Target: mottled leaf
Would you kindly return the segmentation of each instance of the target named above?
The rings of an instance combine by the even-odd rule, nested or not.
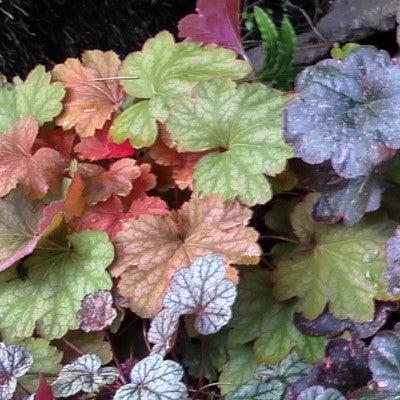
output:
[[[97,355],[89,354],[80,357],[75,361],[63,367],[57,379],[52,385],[53,394],[56,398],[63,397],[68,397],[80,392],[90,393],[98,391],[102,386],[113,383],[118,378],[119,374],[118,370],[113,367],[101,367],[101,360]]]
[[[26,198],[20,191],[16,190],[11,192],[5,197],[0,200],[0,234],[2,241],[2,245],[0,251],[0,271],[3,271],[27,255],[32,253],[42,236],[46,234],[47,230],[56,216],[61,210],[62,206],[62,202],[56,202],[49,205],[43,209],[43,213],[37,212],[36,208],[37,204]]]
[[[357,322],[365,322],[373,319],[374,313],[374,299],[384,298],[386,294],[386,288],[382,276],[386,266],[383,254],[385,242],[393,229],[393,223],[383,215],[372,215],[367,217],[361,222],[351,227],[346,227],[340,224],[328,225],[315,222],[311,217],[311,213],[315,200],[315,195],[308,195],[304,202],[297,205],[291,215],[291,221],[295,232],[299,239],[304,241],[304,245],[294,247],[291,252],[280,257],[276,261],[277,269],[273,271],[274,289],[274,294],[278,300],[286,300],[294,297],[298,297],[297,310],[302,312],[305,317],[312,320],[318,317],[324,310],[327,304],[331,313],[338,319],[350,318]]]
[[[0,132],[4,132],[10,129],[21,119],[28,116],[32,116],[41,125],[46,122],[51,120],[61,112],[62,108],[61,101],[64,96],[65,91],[60,83],[50,83],[51,78],[50,73],[46,73],[44,66],[39,65],[30,72],[25,81],[22,81],[19,77],[14,78],[14,85],[0,85]]]
[[[399,103],[400,67],[393,62],[387,52],[377,50],[373,47],[359,47],[349,54],[342,60],[324,60],[306,69],[297,77],[296,88],[299,98],[287,108],[285,118],[285,139],[294,147],[296,156],[311,164],[317,164],[329,159],[335,171],[346,179],[367,175],[371,168],[394,155],[393,149],[398,149],[400,145],[397,119],[400,114]]]
[[[384,274],[384,276],[387,281],[388,285],[388,289],[391,294],[398,295],[400,292],[400,227],[398,227],[391,238],[387,241],[386,246],[386,256],[388,263],[388,267]]]
[[[230,334],[230,342],[247,343],[255,340],[253,348],[257,362],[276,363],[286,357],[293,348],[305,359],[309,361],[317,361],[323,359],[323,353],[325,345],[325,339],[306,336],[296,328],[293,322],[293,316],[296,305],[294,301],[278,302],[272,297],[272,287],[269,273],[261,270],[251,271],[242,270],[238,299],[233,309],[233,318],[230,325],[233,329]]]
[[[7,346],[4,342],[0,342],[0,398],[3,400],[8,400],[12,399],[17,385],[17,378],[21,377],[27,373],[31,369],[33,362],[32,356],[20,346],[16,345],[11,345]]]
[[[41,198],[50,190],[56,193],[65,167],[65,163],[62,156],[54,149],[43,147],[32,154],[32,147],[38,133],[38,124],[31,116],[21,120],[11,129],[0,136],[0,197],[4,196],[19,185],[22,190],[30,197],[34,199]]]
[[[345,400],[345,397],[338,391],[334,389],[327,389],[321,386],[313,386],[309,388],[302,392],[298,398],[298,400]]]
[[[165,360],[159,355],[151,355],[137,363],[132,369],[130,375],[131,383],[125,385],[118,389],[113,400],[139,400],[143,399],[154,400],[184,400],[188,398],[186,386],[181,381],[183,374],[183,368],[177,363],[170,360]]]
[[[254,379],[242,385],[237,389],[232,392],[227,394],[226,397],[227,400],[282,400],[285,392],[285,386],[281,381],[275,380],[265,382],[261,380]]]
[[[60,116],[56,119],[56,123],[65,129],[69,129],[75,127],[76,132],[82,136],[91,136],[95,134],[95,130],[102,128],[105,123],[111,116],[113,111],[118,110],[121,105],[124,98],[124,92],[117,79],[104,80],[104,78],[110,78],[118,76],[118,72],[121,64],[120,60],[117,54],[112,51],[103,52],[99,50],[90,50],[84,52],[81,57],[82,62],[74,58],[68,58],[63,64],[59,64],[54,67],[52,71],[53,80],[63,83],[67,91],[63,104],[64,106],[63,111]]]
[[[234,50],[239,54],[245,54],[241,41],[240,30],[240,24],[239,20],[241,5],[239,0],[223,0],[219,1],[209,0],[198,0],[196,4],[196,14],[190,14],[181,19],[178,24],[179,32],[178,36],[187,40],[202,42],[208,44],[214,44]]]
[[[131,310],[143,317],[153,316],[161,310],[162,300],[169,287],[169,282],[174,272],[190,264],[193,259],[206,254],[213,253],[221,255],[228,264],[257,264],[260,253],[260,249],[256,242],[258,234],[254,229],[246,226],[251,215],[251,211],[237,203],[225,203],[217,196],[209,196],[202,199],[194,197],[188,202],[184,204],[178,212],[165,217],[155,216],[141,216],[136,219],[130,219],[124,222],[121,230],[115,239],[117,258],[110,270],[113,276],[120,277],[118,285],[120,294],[131,299]],[[236,272],[233,267],[228,269],[227,277],[236,280]]]
[[[214,150],[200,159],[195,168],[194,177],[194,190],[202,196],[212,193],[218,193],[226,200],[232,200],[237,197],[248,205],[267,202],[271,197],[272,191],[264,173],[273,176],[285,169],[286,161],[292,154],[291,149],[284,142],[282,138],[281,116],[282,108],[291,100],[291,96],[284,96],[278,91],[268,88],[261,84],[243,84],[237,87],[234,82],[224,79],[215,79],[198,85],[194,88],[190,97],[183,98],[175,104],[171,111],[171,115],[166,124],[172,138],[177,144],[179,150],[195,152],[209,150]]]
[[[112,282],[106,269],[112,261],[114,254],[112,244],[108,241],[106,232],[87,231],[70,235],[67,241],[63,234],[57,232],[57,236],[50,236],[24,263],[28,276],[23,280],[18,278],[15,268],[10,268],[1,274],[0,287],[0,326],[9,336],[22,337],[30,337],[36,327],[43,336],[50,339],[61,337],[70,329],[76,329],[79,323],[76,319],[76,314],[85,295],[102,289],[111,290]]]
[[[82,301],[80,310],[78,311],[77,318],[80,322],[80,329],[86,332],[99,331],[104,329],[111,324],[118,314],[113,306],[113,298],[111,292],[102,290],[95,293],[87,294]]]
[[[144,100],[134,104],[125,110],[116,118],[111,129],[111,135],[116,142],[120,143],[129,138],[133,146],[138,147],[149,146],[157,139],[157,128],[156,121],[164,122],[167,117],[169,108],[176,98],[190,92],[194,85],[214,77],[236,79],[244,78],[250,71],[250,66],[245,61],[237,60],[233,51],[211,46],[202,47],[201,43],[193,43],[187,42],[175,43],[173,36],[169,32],[163,31],[145,43],[141,52],[132,53],[124,61],[120,72],[121,76],[138,78],[121,81],[125,90],[129,95]]]

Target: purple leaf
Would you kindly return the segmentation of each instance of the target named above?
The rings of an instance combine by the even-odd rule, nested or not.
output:
[[[335,172],[346,178],[354,178],[368,174],[372,167],[392,157],[395,149],[400,148],[400,66],[394,64],[387,52],[378,50],[373,47],[360,47],[348,55],[344,60],[324,60],[313,66],[307,68],[297,77],[296,88],[299,97],[288,106],[285,115],[285,138],[294,148],[296,156],[311,164],[318,164],[330,159]]]
[[[110,292],[105,290],[89,294],[85,296],[81,303],[81,308],[77,314],[77,318],[80,322],[80,329],[86,332],[98,331],[102,330],[111,324],[117,316],[117,312],[113,307],[113,298]]]
[[[201,334],[205,335],[217,332],[221,328],[228,323],[232,315],[231,307],[235,300],[236,296],[236,289],[233,283],[229,280],[224,278],[226,272],[227,266],[224,260],[219,256],[215,254],[211,254],[197,258],[189,268],[183,268],[177,271],[171,280],[170,286],[170,290],[165,296],[163,302],[164,308],[173,309],[180,315],[191,314],[195,314],[195,329]]]
[[[179,37],[191,41],[196,41],[208,44],[214,44],[231,49],[242,55],[245,55],[241,42],[240,35],[240,25],[239,21],[240,9],[240,0],[197,0],[197,14],[190,14],[181,19],[179,23]]]
[[[12,399],[17,385],[17,378],[18,378],[26,374],[32,366],[33,362],[33,358],[21,346],[15,345],[10,345],[8,346],[4,343],[0,342],[0,400],[7,400]]]
[[[400,293],[400,227],[398,227],[395,232],[393,237],[388,240],[386,246],[386,256],[388,263],[388,267],[384,274],[385,279],[387,280],[388,286],[388,291],[390,294],[397,295]]]
[[[396,333],[392,331],[383,331],[374,337],[370,345],[369,366],[372,372],[374,380],[378,388],[388,391],[399,392],[400,390],[400,336]]]

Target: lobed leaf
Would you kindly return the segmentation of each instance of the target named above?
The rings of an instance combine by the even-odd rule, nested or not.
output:
[[[170,106],[179,97],[189,93],[196,83],[205,81],[214,77],[236,79],[244,78],[250,71],[250,67],[246,62],[236,59],[235,53],[229,50],[211,46],[207,47],[202,47],[201,43],[193,43],[187,42],[175,43],[173,36],[168,31],[163,31],[147,41],[144,45],[142,51],[130,54],[124,61],[120,73],[121,75],[135,78],[122,81],[125,90],[129,95],[143,100],[135,103],[122,112],[116,119],[111,128],[111,135],[115,142],[120,143],[129,138],[134,147],[142,147],[151,145],[157,138],[157,121],[164,122],[168,115]]]
[[[345,400],[345,397],[338,391],[334,389],[327,389],[321,386],[314,386],[309,388],[302,392],[298,398],[298,400]]]
[[[257,264],[260,253],[260,247],[256,244],[257,234],[254,229],[246,226],[251,214],[250,210],[236,203],[225,203],[217,196],[209,196],[202,199],[194,197],[188,202],[184,204],[178,212],[165,217],[157,216],[142,216],[126,220],[114,241],[117,253],[117,258],[110,271],[113,276],[120,277],[118,287],[120,294],[130,299],[131,310],[143,317],[153,316],[161,310],[162,299],[168,290],[171,278],[174,272],[190,264],[193,259],[206,254],[213,253],[221,255],[228,264]],[[232,266],[228,269],[227,276],[234,280],[236,279],[236,272]]]
[[[386,264],[383,255],[384,245],[393,228],[393,223],[382,215],[374,215],[351,227],[345,227],[341,225],[326,225],[315,222],[311,217],[311,212],[316,196],[308,195],[304,202],[296,206],[291,216],[292,225],[298,238],[304,241],[304,245],[294,247],[291,252],[280,257],[276,261],[277,268],[272,275],[275,283],[274,294],[278,300],[286,300],[294,297],[298,297],[297,310],[302,312],[307,319],[315,319],[323,312],[327,304],[331,313],[338,319],[349,318],[357,322],[365,322],[373,319],[374,309],[374,299],[385,298],[386,294],[386,286],[382,275],[386,268]]]
[[[280,92],[266,87],[260,84],[243,84],[237,87],[234,82],[224,79],[215,79],[198,85],[194,88],[190,97],[184,97],[174,105],[166,125],[168,131],[180,150],[195,152],[211,150],[210,154],[204,155],[196,165],[194,175],[194,190],[201,196],[216,193],[220,194],[224,200],[232,200],[238,198],[247,205],[267,202],[272,195],[270,186],[263,173],[273,176],[285,169],[286,161],[292,154],[291,150],[282,140],[281,116],[282,108],[291,100],[291,96],[282,96]]]
[[[130,375],[131,383],[125,385],[118,389],[113,400],[140,400],[145,398],[149,400],[184,400],[188,398],[186,386],[181,381],[183,374],[183,368],[177,363],[170,360],[165,360],[159,355],[151,355],[138,362],[132,369]]]
[[[112,244],[108,241],[106,232],[87,231],[70,235],[67,243],[65,239],[57,241],[57,237],[51,237],[26,260],[24,264],[28,274],[26,280],[19,279],[14,267],[2,273],[0,277],[0,326],[9,336],[20,337],[30,337],[36,326],[43,337],[50,339],[62,337],[67,331],[79,327],[75,316],[85,295],[99,290],[111,288],[112,283],[106,269],[112,261],[114,254]]]
[[[400,139],[397,120],[399,113],[398,99],[400,76],[400,68],[391,59],[388,53],[367,46],[357,48],[342,60],[324,60],[306,69],[297,77],[296,88],[299,98],[286,109],[285,118],[285,138],[294,148],[296,156],[311,164],[318,164],[326,160],[330,160],[335,171],[344,178],[354,178],[368,174],[372,167],[394,155],[393,149],[400,148]]]
[[[22,81],[19,77],[14,78],[13,85],[0,85],[0,133],[7,131],[14,127],[18,120],[30,116],[32,117],[41,125],[51,120],[61,112],[62,108],[61,101],[64,96],[65,91],[60,83],[50,83],[51,78],[50,73],[46,73],[44,66],[39,65],[30,72],[25,81]]]
[[[63,367],[57,379],[52,385],[53,396],[57,398],[64,397],[62,398],[68,397],[80,392],[88,393],[97,392],[102,386],[113,383],[118,378],[119,374],[118,370],[113,367],[101,367],[101,360],[97,355],[90,354],[79,357],[76,361]]]

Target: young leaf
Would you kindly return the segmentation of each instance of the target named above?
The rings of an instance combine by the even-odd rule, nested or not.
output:
[[[232,200],[237,197],[248,206],[268,201],[272,195],[270,185],[263,174],[274,175],[284,170],[287,160],[292,154],[291,150],[282,140],[281,116],[282,108],[291,100],[291,96],[282,96],[280,92],[266,87],[260,84],[243,84],[237,87],[234,82],[224,79],[216,79],[200,84],[193,89],[191,96],[177,101],[166,124],[168,130],[181,151],[194,151],[215,150],[202,157],[194,169],[195,191],[202,196],[214,193],[220,194],[224,200]]]
[[[8,400],[12,399],[17,385],[17,378],[21,377],[27,373],[31,369],[33,362],[32,356],[20,346],[16,345],[10,345],[8,346],[4,343],[0,342],[0,398],[3,400]]]
[[[334,389],[325,389],[324,387],[320,386],[313,386],[309,388],[302,392],[298,398],[298,400],[345,400],[345,397],[338,391]]]
[[[43,237],[62,208],[62,202],[55,202],[45,207],[42,214],[34,211],[37,204],[28,199],[19,190],[14,190],[5,197],[0,199],[0,235],[2,239],[2,246],[0,250],[0,271],[3,271],[27,255],[33,252],[39,241]]]
[[[400,67],[393,63],[388,53],[379,51],[372,47],[360,47],[349,54],[343,61],[333,60],[324,60],[304,70],[297,78],[296,87],[299,97],[287,108],[285,116],[285,139],[294,147],[296,156],[311,164],[317,164],[329,159],[335,171],[344,178],[353,178],[368,174],[372,167],[393,156],[393,149],[400,149],[400,137],[397,130],[399,111]]]
[[[208,335],[219,331],[222,327],[228,323],[232,315],[231,307],[235,300],[236,296],[236,290],[234,285],[230,280],[223,278],[226,274],[227,266],[224,260],[216,254],[210,254],[196,259],[189,268],[182,268],[175,273],[170,282],[170,289],[165,295],[163,301],[163,306],[168,309],[175,309],[180,315],[191,314],[195,314],[195,328],[199,334]]]
[[[48,190],[55,192],[58,188],[65,166],[63,158],[58,152],[53,149],[44,147],[32,154],[32,147],[38,133],[38,124],[32,117],[28,117],[17,122],[15,126],[2,135],[0,135],[0,197],[4,196],[19,185],[24,192],[31,198],[36,199],[44,197]]]
[[[399,392],[400,390],[400,363],[399,359],[400,349],[400,338],[397,332],[389,331],[384,331],[377,334],[373,339],[370,345],[369,366],[372,372],[374,381],[375,381],[378,387],[386,391]]]
[[[386,256],[388,263],[388,267],[384,274],[385,279],[387,280],[388,286],[388,291],[392,294],[397,296],[400,292],[400,227],[398,227],[391,238],[387,241],[386,246]]]
[[[125,91],[130,95],[143,100],[134,104],[125,110],[116,118],[111,129],[111,135],[115,142],[120,143],[129,138],[134,147],[142,147],[151,145],[157,138],[157,128],[156,121],[163,122],[167,118],[170,106],[177,98],[190,92],[196,83],[205,81],[214,77],[236,79],[244,78],[250,71],[250,67],[246,62],[236,59],[235,53],[229,50],[211,46],[202,47],[201,43],[193,43],[187,42],[175,43],[173,36],[168,31],[163,31],[147,41],[144,45],[142,51],[130,54],[124,61],[120,72],[121,76],[128,76],[136,78],[122,81]]]
[[[326,225],[315,222],[311,217],[311,213],[315,200],[315,195],[309,195],[304,202],[297,205],[291,216],[292,225],[298,238],[304,242],[304,246],[297,246],[289,253],[276,260],[277,269],[273,273],[273,279],[275,283],[274,294],[278,300],[286,300],[294,297],[298,297],[297,308],[307,319],[316,319],[323,311],[328,303],[332,314],[339,319],[350,318],[357,322],[363,322],[374,319],[374,299],[384,298],[386,294],[386,288],[382,277],[386,264],[383,256],[384,244],[393,229],[393,223],[382,215],[372,215],[352,227],[345,227],[341,225]]]
[[[90,50],[84,52],[81,57],[82,62],[77,59],[71,58],[67,59],[64,64],[59,64],[54,67],[52,71],[53,80],[63,83],[67,90],[67,94],[64,100],[64,109],[60,116],[56,119],[56,123],[65,129],[69,129],[75,127],[76,132],[82,136],[93,136],[96,129],[101,129],[105,123],[111,116],[113,112],[119,109],[124,98],[124,92],[117,79],[101,80],[105,78],[117,77],[121,63],[117,54],[112,51],[103,52],[98,50]]]
[[[111,293],[103,290],[95,293],[91,293],[85,296],[81,303],[81,309],[78,311],[77,318],[80,322],[80,329],[86,332],[99,331],[104,329],[111,324],[118,314],[113,307],[113,299]]]
[[[240,15],[240,0],[223,0],[219,1],[209,0],[197,0],[196,9],[197,14],[191,14],[186,16],[179,21],[178,27],[179,31],[178,36],[187,40],[202,42],[206,44],[214,44],[231,49],[242,55],[246,55],[241,43],[239,15]]]
[[[67,241],[51,237],[26,260],[24,264],[28,272],[28,277],[24,280],[17,279],[15,268],[11,268],[1,274],[0,289],[0,326],[9,336],[20,337],[29,337],[37,326],[43,337],[50,339],[61,337],[70,329],[78,328],[76,314],[85,295],[103,289],[107,290],[111,289],[112,283],[106,269],[112,261],[114,254],[112,244],[108,241],[106,232],[87,231],[70,235]]]
[[[253,349],[257,361],[268,363],[277,363],[289,354],[292,349],[296,349],[301,357],[309,361],[317,361],[322,359],[326,340],[322,338],[308,337],[298,330],[293,323],[293,315],[295,311],[295,302],[277,302],[272,295],[272,288],[269,273],[259,270],[256,271],[242,271],[238,299],[233,309],[233,318],[230,324],[232,328],[230,339],[232,343],[247,343],[255,340]]]
[[[103,128],[96,130],[95,135],[90,137],[81,137],[80,141],[74,148],[75,151],[80,159],[86,159],[93,161],[108,159],[115,159],[133,156],[135,152],[131,145],[126,141],[120,144],[114,143],[109,136],[109,129],[112,124],[108,120]]]
[[[75,361],[63,367],[57,379],[52,385],[53,394],[55,398],[64,397],[68,397],[80,392],[88,393],[97,392],[102,386],[113,383],[118,378],[119,374],[118,370],[113,367],[101,367],[101,360],[97,355],[89,354],[80,357]]]
[[[177,213],[167,217],[153,216],[141,216],[136,219],[130,219],[124,222],[121,230],[115,239],[117,258],[110,271],[113,276],[120,277],[118,285],[120,294],[130,299],[132,311],[143,317],[153,316],[160,311],[162,300],[169,287],[170,280],[174,272],[187,265],[193,260],[200,256],[211,253],[219,254],[230,264],[257,264],[260,253],[260,249],[256,242],[258,235],[254,229],[246,226],[251,214],[250,210],[236,203],[225,203],[217,196],[209,196],[202,199],[194,197],[181,208]],[[233,279],[237,276],[234,268],[230,268],[227,275]]]
[[[65,93],[63,86],[59,83],[50,83],[50,73],[46,73],[44,66],[39,65],[30,72],[25,81],[22,81],[19,77],[14,78],[14,85],[0,85],[0,133],[4,132],[10,129],[21,119],[28,116],[32,116],[41,125],[46,122],[51,120],[61,112],[62,108],[61,101]]]
[[[83,194],[86,199],[86,202],[90,205],[106,201],[112,194],[116,194],[120,196],[127,196],[132,188],[132,181],[140,176],[141,172],[139,167],[134,159],[126,158],[115,161],[107,170],[97,164],[82,163],[78,165],[78,172],[84,183],[84,192]]]
[[[143,399],[154,400],[186,400],[188,397],[186,386],[180,381],[183,376],[183,368],[177,363],[170,360],[163,360],[162,356],[158,355],[151,355],[138,362],[132,369],[130,375],[131,383],[125,385],[118,389],[113,400],[139,400]]]

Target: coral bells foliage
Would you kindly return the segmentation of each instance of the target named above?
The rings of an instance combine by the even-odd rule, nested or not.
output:
[[[325,60],[303,69],[292,92],[281,92],[270,82],[255,82],[240,39],[239,2],[199,0],[197,12],[180,21],[180,42],[167,31],[147,40],[142,49],[122,59],[112,51],[89,50],[48,70],[39,65],[26,77],[0,83],[0,399],[124,399],[172,400],[217,398],[254,400],[395,399],[400,397],[400,329],[397,324],[400,296],[400,182],[400,63],[381,50],[360,46],[339,60]]]

